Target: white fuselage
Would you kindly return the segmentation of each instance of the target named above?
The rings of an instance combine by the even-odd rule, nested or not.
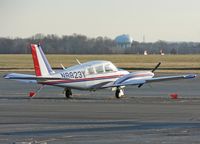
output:
[[[56,80],[48,80],[44,82],[40,83],[43,84],[51,85],[55,86],[64,87],[75,89],[88,90],[92,90],[101,89],[101,86],[115,81],[119,78],[127,74],[129,74],[129,72],[125,70],[118,70],[111,62],[107,61],[93,61],[89,62],[74,66],[70,67],[65,70],[60,71],[51,75],[53,77],[62,78],[64,79]]]

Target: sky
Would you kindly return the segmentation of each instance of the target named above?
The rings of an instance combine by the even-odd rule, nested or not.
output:
[[[91,37],[106,36],[110,38],[114,38],[121,34],[128,34],[133,37],[134,40],[142,42],[145,37],[145,41],[152,42],[159,40],[172,41],[187,41],[200,42],[200,0],[0,0],[0,37],[9,37],[11,38],[20,37],[24,38],[32,36],[38,33],[46,34],[55,34],[59,36],[65,35],[78,34],[82,34]]]

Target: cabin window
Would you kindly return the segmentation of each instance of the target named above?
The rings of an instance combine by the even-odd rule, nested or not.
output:
[[[88,74],[94,74],[95,72],[93,67],[89,67],[88,70],[87,68]]]
[[[97,73],[104,73],[104,70],[103,65],[99,65],[101,66],[96,66],[95,69]]]

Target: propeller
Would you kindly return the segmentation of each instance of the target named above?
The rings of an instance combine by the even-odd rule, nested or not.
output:
[[[154,67],[156,68],[152,69],[151,73],[152,71],[152,74],[155,70],[159,69],[158,68],[161,64],[161,62],[160,62]]]
[[[138,87],[139,89],[142,85],[143,87],[143,84],[139,84]]]
[[[161,62],[160,62],[154,67],[156,68],[152,69],[151,73],[152,71],[152,74],[155,70],[159,69],[158,68],[161,64]],[[139,84],[138,87],[139,88],[143,86],[145,84]]]

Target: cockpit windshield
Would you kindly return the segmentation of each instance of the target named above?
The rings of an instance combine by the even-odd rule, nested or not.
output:
[[[106,64],[105,67],[105,72],[110,72],[114,71],[111,65],[110,64]]]
[[[117,71],[117,69],[112,63],[108,63],[104,65],[105,67],[105,72],[110,72]]]

